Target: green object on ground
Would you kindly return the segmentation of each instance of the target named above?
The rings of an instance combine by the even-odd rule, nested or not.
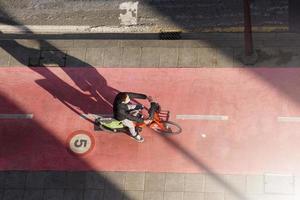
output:
[[[117,119],[113,119],[111,120],[110,120],[106,122],[102,123],[104,122],[101,123],[106,127],[107,127],[111,129],[119,128],[123,128],[124,126],[121,121],[115,120]]]

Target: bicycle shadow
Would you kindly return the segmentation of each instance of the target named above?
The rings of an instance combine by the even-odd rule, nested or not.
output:
[[[41,50],[27,47],[20,44],[14,40],[0,40],[0,47],[2,48],[19,62],[35,72],[41,75],[44,79],[37,80],[36,83],[43,88],[69,108],[79,115],[93,113],[99,113],[108,114],[112,113],[112,105],[114,98],[118,91],[108,85],[106,79],[93,67],[87,63],[67,54],[69,61],[79,64],[81,68],[58,67],[73,81],[77,88],[71,86],[59,77],[52,71],[46,67],[50,64],[60,65],[60,59],[54,59],[54,62],[46,59],[38,59],[41,61],[35,66],[30,66],[29,59],[25,55],[40,55]],[[57,55],[64,53],[47,42],[42,40],[43,41],[37,41],[41,47],[46,45],[51,49],[50,54],[55,57]],[[80,109],[82,113],[73,108],[76,107]],[[57,53],[55,56],[53,52]]]

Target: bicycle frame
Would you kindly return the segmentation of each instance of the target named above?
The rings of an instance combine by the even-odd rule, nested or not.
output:
[[[159,110],[161,111],[156,111],[154,114],[152,122],[149,124],[148,125],[144,123],[136,123],[136,127],[143,127],[148,126],[152,129],[155,129],[157,127],[162,130],[164,130],[167,128],[165,127],[163,122],[169,120],[169,113],[171,112],[167,111],[165,111]]]

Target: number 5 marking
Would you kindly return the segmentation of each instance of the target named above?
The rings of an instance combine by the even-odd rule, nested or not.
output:
[[[83,147],[81,146],[86,147],[87,145],[87,140],[82,139],[80,140],[76,140],[74,144],[75,147],[78,148]]]

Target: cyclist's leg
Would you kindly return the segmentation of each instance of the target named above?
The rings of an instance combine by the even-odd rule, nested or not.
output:
[[[122,120],[123,125],[129,128],[130,134],[134,137],[138,136],[137,135],[137,132],[136,132],[134,123],[131,121],[127,119],[123,119],[125,120]]]

